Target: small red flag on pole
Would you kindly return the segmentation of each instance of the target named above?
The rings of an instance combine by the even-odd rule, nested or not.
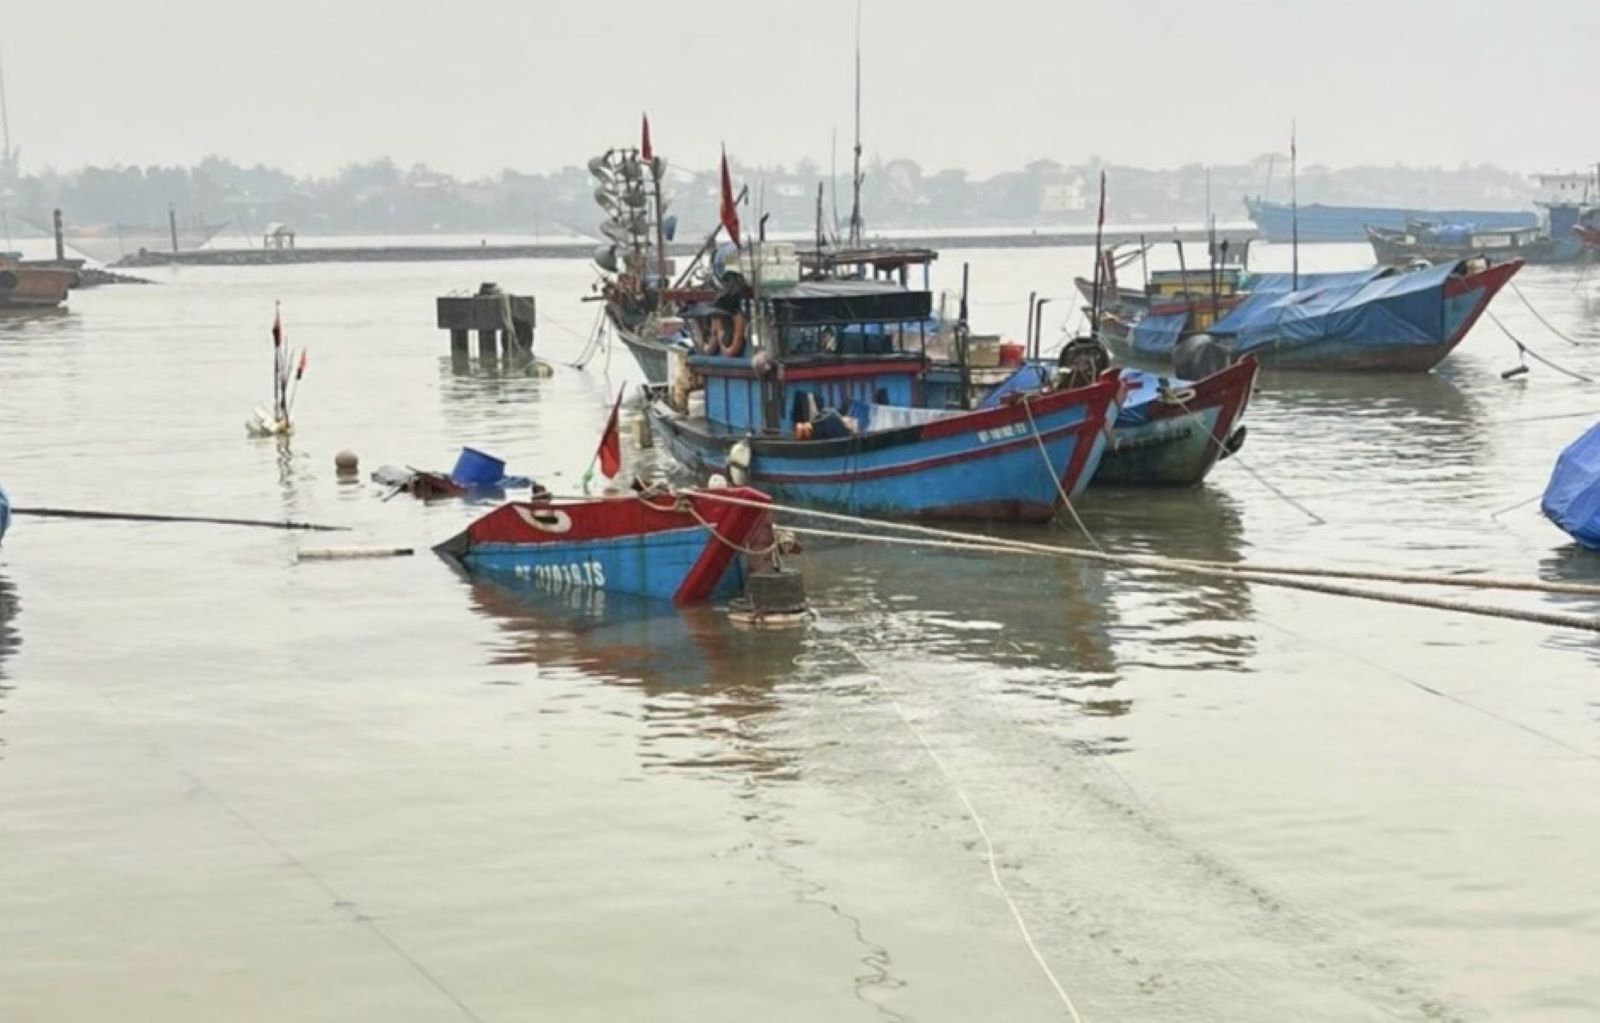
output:
[[[653,160],[653,150],[651,142],[649,122],[647,114],[642,115],[642,135],[640,151],[641,158],[647,162]]]
[[[596,461],[602,474],[608,479],[616,478],[621,469],[621,448],[619,422],[620,403],[625,392],[625,388],[620,388],[604,429],[595,456],[583,478],[584,493],[588,493]]]
[[[724,148],[721,161],[721,196],[720,221],[735,246],[741,245],[740,226],[726,153]]]

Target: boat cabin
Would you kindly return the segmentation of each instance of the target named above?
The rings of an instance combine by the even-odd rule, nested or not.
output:
[[[918,406],[930,331],[931,293],[907,289],[895,282],[866,279],[805,280],[755,293],[726,290],[715,302],[698,304],[683,311],[699,351],[682,359],[685,382],[674,372],[672,396],[688,405],[688,392],[704,387],[704,419],[715,429],[799,438],[835,436],[862,431],[876,406]]]

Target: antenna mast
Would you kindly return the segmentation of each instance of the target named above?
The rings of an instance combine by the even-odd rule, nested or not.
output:
[[[16,169],[9,131],[9,118],[5,90],[3,72],[3,62],[0,62],[0,135],[3,135],[4,152],[0,154],[0,163],[3,163],[3,171],[7,185],[15,177]]]
[[[849,231],[849,244],[853,247],[860,247],[862,243],[861,190],[862,181],[861,162],[862,147],[861,142],[861,22],[862,0],[857,0],[855,56],[854,158],[852,182],[852,206]]]

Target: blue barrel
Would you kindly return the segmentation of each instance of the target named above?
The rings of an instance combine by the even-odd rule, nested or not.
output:
[[[464,486],[478,486],[498,483],[505,475],[505,462],[493,456],[470,447],[464,447],[450,476],[453,481]]]

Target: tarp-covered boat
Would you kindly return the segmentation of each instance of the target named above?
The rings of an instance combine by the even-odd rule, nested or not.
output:
[[[1558,458],[1542,499],[1541,510],[1552,521],[1585,547],[1600,550],[1600,423],[1597,423],[1576,441],[1565,449]]]
[[[741,592],[752,566],[745,552],[770,550],[773,538],[770,511],[718,498],[768,504],[767,496],[750,488],[730,488],[713,493],[629,493],[592,500],[552,500],[507,503],[471,523],[466,530],[434,549],[472,571],[530,580],[554,589],[591,588],[667,600],[682,604],[734,596]]]
[[[1480,259],[1464,259],[1415,270],[1381,266],[1356,271],[1292,275],[1288,273],[1246,274],[1239,283],[1244,296],[1206,331],[1207,343],[1216,349],[1218,361],[1233,361],[1252,354],[1266,367],[1297,370],[1428,371],[1459,344],[1495,295],[1523,265],[1520,260],[1499,264]],[[1122,332],[1104,332],[1117,353],[1136,360],[1170,360],[1179,342],[1193,333],[1189,327],[1197,302],[1155,306]]]

